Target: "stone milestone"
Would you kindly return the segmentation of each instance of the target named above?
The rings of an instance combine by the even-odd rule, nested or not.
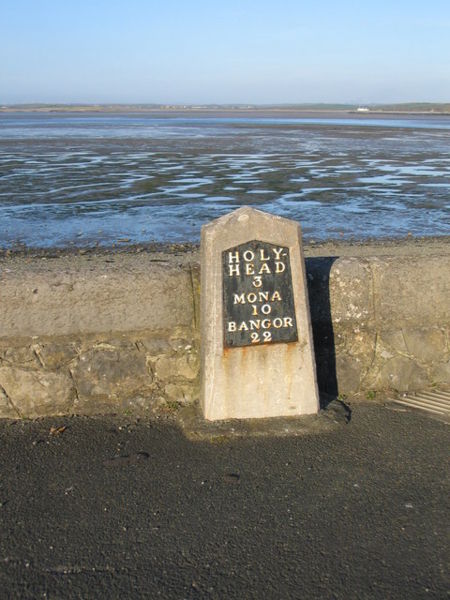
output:
[[[300,226],[296,222],[249,208],[243,207],[202,227],[201,252],[201,332],[202,338],[201,403],[205,419],[256,418],[312,414],[318,412],[319,404]]]

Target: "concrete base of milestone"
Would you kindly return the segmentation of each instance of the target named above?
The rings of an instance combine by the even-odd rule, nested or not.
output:
[[[321,433],[333,430],[349,423],[351,419],[351,411],[348,405],[338,400],[332,400],[321,410],[317,414],[285,417],[256,418],[248,419],[232,419],[212,421],[205,420],[199,404],[194,404],[180,408],[176,415],[176,419],[186,437],[193,441],[202,441],[221,442],[237,438],[270,436],[274,437],[297,436]]]

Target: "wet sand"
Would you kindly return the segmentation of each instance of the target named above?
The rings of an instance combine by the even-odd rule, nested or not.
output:
[[[134,268],[144,269],[148,261],[161,262],[176,265],[186,266],[200,261],[200,249],[198,244],[169,244],[149,243],[151,244],[117,245],[109,247],[87,248],[32,248],[0,249],[0,268],[28,269],[46,270],[47,261],[58,259],[61,269],[68,268],[75,270],[89,269],[92,263],[110,261],[119,269],[121,265],[134,265]],[[450,255],[450,235],[439,237],[415,238],[356,241],[352,242],[337,240],[330,240],[323,242],[305,242],[304,247],[305,257],[378,256],[441,256],[446,257]],[[43,259],[38,262],[32,259]]]
[[[198,242],[202,225],[244,204],[300,222],[306,239],[319,241],[337,238],[352,239],[445,235],[450,232],[448,199],[450,167],[449,154],[450,117],[434,116],[409,119],[361,114],[302,112],[302,121],[289,120],[294,114],[262,111],[212,111],[205,113],[162,111],[155,113],[86,113],[1,115],[0,144],[0,248],[24,244],[33,247],[110,246],[114,243],[169,243]],[[325,121],[327,115],[339,119]]]

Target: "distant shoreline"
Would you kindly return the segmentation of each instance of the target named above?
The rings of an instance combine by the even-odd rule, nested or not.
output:
[[[343,116],[362,119],[395,116],[443,116],[450,115],[450,103],[440,104],[436,103],[424,104],[408,104],[373,106],[343,105],[215,105],[155,105],[133,104],[34,104],[0,105],[0,113],[37,113],[50,114],[83,113],[121,114],[125,113],[150,114],[157,116],[235,116],[247,116],[251,115],[273,117],[278,116],[292,118]]]

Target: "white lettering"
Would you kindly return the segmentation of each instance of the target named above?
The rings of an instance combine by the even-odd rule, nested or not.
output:
[[[261,306],[261,312],[266,315],[271,313],[272,308],[270,304],[265,304]]]
[[[233,265],[230,264],[229,267],[229,274],[230,278],[234,274],[238,276],[240,275],[240,268],[239,264]]]
[[[260,248],[260,260],[262,261],[266,261],[270,259],[270,257],[269,256],[265,256],[265,251],[263,247],[261,250]]]
[[[269,331],[265,331],[264,333],[263,331],[263,341],[266,342],[272,341],[272,335]]]
[[[283,250],[283,248],[281,247],[277,249],[275,248],[273,248],[273,251],[277,260],[280,260]]]
[[[255,256],[253,251],[249,250],[247,250],[243,253],[243,257],[246,262],[251,262],[253,261]]]
[[[260,268],[259,270],[259,274],[266,273],[270,274],[271,272],[268,264],[267,263],[263,263]]]
[[[268,291],[262,291],[237,294],[239,293],[233,293],[233,304],[244,304],[248,303],[253,304],[256,302],[265,303],[270,302],[281,301],[282,299],[280,292],[276,290],[272,294]]]
[[[262,329],[267,330],[271,329],[272,327],[276,329],[293,327],[293,318],[289,317],[276,317],[272,320],[268,318],[262,319],[250,319],[248,322],[244,321],[237,323],[234,321],[229,321],[227,324],[227,332],[247,331],[253,331]],[[263,305],[260,310],[264,313],[264,307],[268,307],[271,308],[270,305]],[[270,338],[266,338],[267,341]]]
[[[228,261],[230,264],[234,262],[237,263],[239,263],[239,252],[237,251],[235,252],[230,252],[228,253],[229,259]]]
[[[254,264],[252,263],[246,263],[245,266],[245,274],[248,275],[254,275]]]
[[[275,261],[275,273],[280,273],[284,271],[285,269],[285,263],[279,261]]]

